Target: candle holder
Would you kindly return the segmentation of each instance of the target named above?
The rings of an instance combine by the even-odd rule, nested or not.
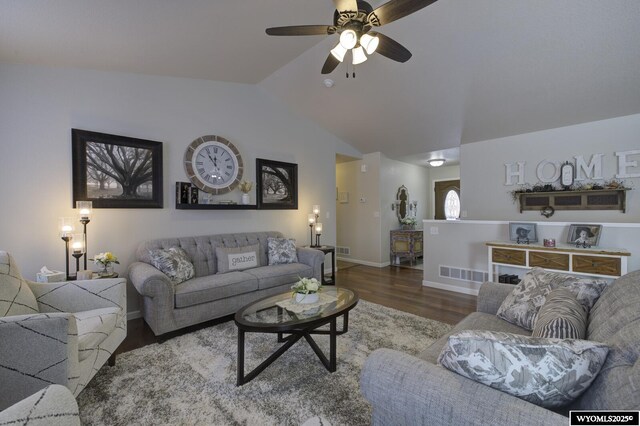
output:
[[[308,214],[308,222],[310,230],[310,246],[313,247],[313,227],[315,223],[316,219],[315,215],[313,213],[309,213],[311,214]]]
[[[321,247],[320,241],[320,237],[322,233],[323,226],[322,223],[316,223],[315,227],[316,235],[316,246],[314,247]]]
[[[80,219],[80,221],[83,225],[83,250],[85,255],[84,258],[84,269],[87,270],[87,258],[86,254],[87,242],[87,225],[90,221],[92,212],[92,201],[77,201],[76,206]]]
[[[76,260],[76,273],[75,277],[77,278],[80,267],[80,258],[85,255],[84,244],[83,239],[81,234],[73,234],[72,237],[72,241],[71,245],[72,255]]]
[[[319,239],[316,234],[316,242],[315,246],[313,242],[314,228],[314,224],[317,229],[320,210],[320,205],[312,205],[312,213],[308,215],[309,224],[310,228],[310,247],[319,247],[319,242],[318,244]],[[321,223],[319,228],[322,229]]]
[[[74,218],[70,217],[59,217],[59,234],[61,238],[65,243],[65,264],[66,280],[70,280],[72,279],[69,273],[69,254],[70,242],[73,238],[74,224]]]

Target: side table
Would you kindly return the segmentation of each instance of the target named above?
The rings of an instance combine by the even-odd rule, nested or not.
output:
[[[324,263],[322,264],[321,271],[321,281],[323,285],[336,285],[335,260],[335,247],[333,246],[321,245],[323,246],[304,246],[311,248],[322,251],[325,255],[331,254],[331,277],[325,277],[324,270]]]

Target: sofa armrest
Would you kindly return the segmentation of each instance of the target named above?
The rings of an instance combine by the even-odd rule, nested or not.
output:
[[[0,318],[0,359],[2,365],[0,369],[0,407],[6,407],[51,384],[68,385],[70,376],[77,366],[78,360],[77,326],[75,316],[70,313],[47,313],[38,314],[11,316]]]
[[[506,425],[511,424],[524,426],[551,425],[567,425],[569,419],[556,413],[463,377],[444,368],[404,353],[388,349],[380,349],[373,352],[367,359],[361,374],[361,390],[373,407],[373,424],[450,425]]]
[[[40,312],[79,312],[111,307],[117,307],[121,309],[122,314],[126,313],[126,280],[122,278],[83,280],[54,283],[43,283],[27,282],[36,297]]]
[[[131,282],[137,290],[143,296],[154,297],[163,297],[172,300],[174,296],[174,285],[166,275],[153,266],[143,262],[134,262],[129,266],[128,275]]]
[[[511,284],[507,284],[490,282],[486,282],[482,284],[477,297],[477,312],[482,312],[495,315],[504,300],[513,290],[515,286]]]
[[[299,263],[303,263],[312,267],[314,272],[314,277],[319,280],[321,279],[322,264],[324,263],[325,255],[322,251],[310,248],[304,247],[297,247],[297,251],[298,259]]]
[[[45,423],[49,425],[68,426],[80,426],[78,405],[71,391],[65,387],[60,385],[51,385],[20,401],[9,407],[0,413],[0,424],[5,425],[24,425]]]

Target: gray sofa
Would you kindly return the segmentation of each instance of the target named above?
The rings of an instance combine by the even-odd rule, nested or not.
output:
[[[151,240],[140,244],[136,253],[138,261],[130,265],[128,273],[132,283],[143,298],[142,311],[145,320],[156,335],[161,335],[178,329],[235,313],[241,307],[255,300],[287,291],[301,277],[313,277],[320,279],[324,255],[320,250],[297,247],[298,263],[262,266],[242,271],[236,271],[218,274],[216,247],[238,247],[259,244],[260,250],[261,264],[268,265],[268,254],[267,237],[283,238],[280,232],[253,232]],[[150,250],[171,247],[180,247],[185,250],[194,265],[195,277],[175,286],[166,275],[151,265]]]
[[[540,407],[466,378],[437,365],[436,360],[447,339],[448,334],[435,342],[417,357],[387,349],[376,350],[367,359],[361,375],[361,390],[373,407],[372,424],[377,425],[566,425],[570,422],[564,415]],[[589,313],[587,339],[608,344],[610,351],[600,373],[588,389],[562,413],[567,415],[569,410],[640,410],[640,296],[640,271],[635,271],[614,281],[603,293]],[[467,329],[476,329],[508,332],[527,335],[531,332],[501,320],[495,315],[503,300],[514,289],[511,284],[483,283],[477,300],[477,312],[472,313],[455,326],[451,333]]]

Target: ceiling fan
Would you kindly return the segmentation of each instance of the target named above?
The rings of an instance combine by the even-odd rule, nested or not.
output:
[[[413,55],[404,47],[394,40],[372,29],[392,22],[413,13],[433,3],[438,0],[391,0],[374,10],[365,0],[332,0],[336,8],[334,14],[333,25],[306,25],[266,28],[266,34],[276,36],[295,36],[340,34],[339,43],[332,49],[325,62],[322,69],[322,74],[331,73],[344,59],[347,52],[351,49],[352,55],[352,64],[357,65],[367,60],[367,56],[376,52],[388,58],[398,62],[407,62]]]

